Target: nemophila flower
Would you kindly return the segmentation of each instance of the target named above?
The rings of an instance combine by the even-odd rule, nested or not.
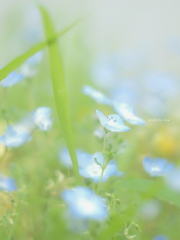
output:
[[[69,213],[75,218],[85,220],[89,220],[102,221],[106,219],[108,215],[107,208],[105,201],[100,197],[94,193],[91,189],[85,187],[79,186],[74,189],[68,189],[63,191],[62,194],[62,198],[67,204]]]
[[[82,89],[83,93],[90,96],[92,99],[101,104],[110,105],[112,104],[112,101],[104,95],[104,94],[89,86],[85,85]]]
[[[35,123],[39,128],[39,129],[43,131],[47,131],[51,129],[53,121],[53,119],[51,117],[52,110],[48,107],[40,107],[36,109],[32,114],[33,119]]]
[[[116,132],[125,132],[130,130],[131,129],[127,126],[125,126],[123,121],[120,117],[119,115],[115,114],[110,115],[106,117],[101,111],[97,110],[96,109],[96,113],[100,121],[100,122],[104,128],[105,128],[109,131]]]
[[[11,87],[23,79],[24,77],[23,75],[18,73],[14,71],[12,72],[4,79],[0,82],[0,86],[3,86],[1,87],[7,88]]]
[[[8,125],[3,136],[2,134],[0,137],[0,143],[2,143],[5,147],[10,148],[17,148],[23,145],[31,140],[31,134],[35,128],[35,125],[31,116],[28,116],[24,118],[17,123],[12,125]]]
[[[106,166],[106,162],[104,157],[101,152],[96,152],[93,156],[89,156],[81,160],[81,165],[79,169],[79,173],[84,177],[92,179],[96,183],[100,181],[104,182],[110,178],[108,177],[115,176],[119,176],[123,175],[123,173],[118,171],[117,165],[115,161],[113,160],[111,160]]]
[[[167,98],[169,97],[173,97],[174,95],[178,94],[177,86],[178,78],[170,73],[166,72],[154,72],[152,71],[148,73],[147,74],[144,78],[145,87],[147,88],[148,92],[150,92],[161,97],[163,97],[163,96]]]
[[[135,115],[133,108],[128,104],[126,103],[120,103],[116,101],[114,101],[114,108],[117,113],[126,121],[133,125],[145,125],[145,121],[141,118]]]
[[[39,52],[37,53],[25,61],[21,66],[19,70],[25,77],[29,78],[33,77],[36,73],[37,71],[37,67],[40,62],[41,62],[42,58],[42,52]]]
[[[58,156],[59,160],[64,166],[69,167],[71,168],[72,166],[72,162],[69,152],[67,148],[63,148],[59,151]],[[79,167],[80,165],[81,167],[82,162],[86,159],[92,158],[91,157],[92,155],[85,152],[81,150],[78,150],[77,148],[76,153]]]
[[[144,220],[148,221],[152,221],[156,219],[159,215],[162,209],[162,207],[159,201],[158,200],[150,199],[152,200],[147,200],[143,202],[142,203],[139,209],[140,217]]]
[[[180,168],[174,168],[176,169],[172,169],[174,170],[172,171],[167,175],[166,180],[168,186],[175,191],[180,192]]]
[[[167,162],[166,159],[160,158],[155,158],[154,160],[148,157],[145,157],[143,161],[143,166],[144,170],[148,173],[153,177],[158,176],[163,176],[167,174],[168,173],[173,170],[174,166],[173,164]]]
[[[168,240],[169,238],[167,236],[163,235],[159,235],[155,236],[152,240]]]
[[[16,127],[12,125],[9,125],[6,130],[4,135],[1,135],[0,138],[0,143],[2,143],[5,147],[10,148],[17,148],[23,145],[27,142],[31,140],[31,137],[29,132],[24,130],[20,130],[16,129]]]
[[[11,192],[17,190],[17,189],[14,179],[13,179],[9,177],[5,177],[0,174],[0,190],[7,191],[7,192]]]

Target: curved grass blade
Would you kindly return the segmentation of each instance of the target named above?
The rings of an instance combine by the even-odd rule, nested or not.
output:
[[[39,43],[34,46],[29,50],[25,53],[19,56],[13,60],[3,68],[0,71],[0,81],[4,79],[6,77],[13,71],[19,67],[21,65],[29,58],[46,47],[51,44],[55,41],[60,37],[70,30],[71,29],[78,23],[83,19],[83,18],[84,17],[80,18],[63,30],[56,34],[52,35],[50,39],[45,41],[43,41]]]
[[[72,132],[72,128],[70,120],[70,116],[68,102],[68,96],[65,83],[64,71],[62,61],[61,55],[57,40],[50,41],[55,34],[54,26],[53,25],[49,15],[47,11],[44,7],[40,6],[39,5],[39,9],[41,13],[44,25],[46,36],[48,42],[51,41],[51,44],[48,45],[49,55],[50,68],[51,74],[54,93],[57,112],[61,123],[64,135],[69,152],[72,160],[74,172],[77,180],[80,181],[80,178],[78,170],[78,166],[74,144],[73,136]]]

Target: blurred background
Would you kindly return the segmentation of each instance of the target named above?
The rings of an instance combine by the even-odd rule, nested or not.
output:
[[[37,2],[45,5],[49,10],[57,30],[59,32],[80,17],[85,17],[82,21],[62,37],[59,41],[61,47],[70,101],[71,116],[74,129],[76,147],[81,148],[91,153],[99,149],[100,143],[94,140],[93,133],[97,124],[95,117],[95,109],[99,108],[108,114],[112,114],[113,110],[93,102],[89,97],[82,94],[82,85],[89,85],[102,92],[107,96],[122,102],[126,102],[133,106],[137,112],[148,124],[144,127],[134,127],[133,131],[128,136],[122,135],[129,144],[127,150],[121,157],[122,170],[127,170],[133,175],[140,173],[144,174],[141,166],[142,160],[145,155],[153,157],[163,157],[179,166],[179,155],[180,131],[179,127],[180,115],[179,105],[180,97],[180,16],[179,12],[180,4],[178,0],[153,0],[149,1],[137,0],[113,0],[109,1],[101,0],[92,1],[76,0],[56,1],[43,0]],[[7,0],[0,3],[0,67],[4,66],[16,57],[25,52],[37,43],[45,39],[40,15],[33,1],[13,0]],[[13,107],[11,112],[12,118],[17,119],[27,111],[31,111],[39,106],[47,105],[54,110],[55,119],[51,137],[46,139],[46,144],[51,146],[52,153],[47,153],[47,175],[42,177],[52,177],[48,168],[52,163],[52,157],[57,160],[57,150],[60,144],[61,133],[57,133],[58,120],[55,111],[55,107],[48,65],[47,48],[43,53],[43,57],[36,75],[31,79],[31,83],[23,81],[8,90],[8,104]],[[173,240],[180,240],[175,235],[179,218],[176,214],[176,208],[158,200],[147,199],[139,210],[140,224],[143,230],[142,239],[148,239],[147,232],[151,236],[163,232],[174,237]],[[43,158],[44,148],[40,143],[40,137],[36,135],[39,146],[32,145],[31,148],[36,147],[41,149],[39,158]],[[172,214],[171,220],[172,224],[169,227],[169,214]],[[23,167],[29,172],[27,165],[22,161]],[[53,169],[57,168],[58,164],[54,162]],[[136,193],[131,197],[136,200]],[[86,143],[87,135],[90,145]],[[4,96],[1,94],[1,104]],[[13,175],[17,175],[13,169]],[[165,232],[163,226],[167,226]],[[39,169],[41,173],[45,170]],[[27,174],[31,176],[31,171]]]

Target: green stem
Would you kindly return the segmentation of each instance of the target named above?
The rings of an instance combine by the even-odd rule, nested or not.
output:
[[[107,162],[105,157],[104,156],[105,162],[105,163],[102,167],[102,171],[100,177],[100,178],[97,189],[97,193],[98,195],[101,187],[101,186],[103,174],[105,169],[107,165]],[[106,148],[106,135],[108,131],[105,129],[104,128],[104,132],[103,147],[103,154],[105,152]]]

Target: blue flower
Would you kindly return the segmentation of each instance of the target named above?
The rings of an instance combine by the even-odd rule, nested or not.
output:
[[[92,179],[96,183],[100,181],[105,182],[109,177],[114,176],[120,176],[124,173],[118,171],[117,165],[115,161],[113,160],[111,160],[106,166],[106,162],[104,157],[101,152],[96,152],[92,157],[90,154],[83,159],[81,161],[81,165],[79,169],[80,175],[82,175],[84,177]]]
[[[151,158],[147,157],[145,157],[143,162],[143,166],[144,170],[148,173],[153,177],[157,176],[161,176],[165,175],[171,171],[173,170],[174,166],[173,164],[169,163],[167,163],[166,159],[160,158],[155,158],[153,161]]]
[[[142,219],[148,221],[152,221],[156,219],[159,215],[162,209],[162,207],[159,201],[158,201],[154,199],[150,199],[152,200],[147,200],[141,203],[140,210],[139,208],[140,212],[140,215]]]
[[[7,191],[7,192],[11,192],[17,190],[17,189],[14,179],[7,177],[5,177],[0,174],[0,190]]]
[[[39,129],[43,131],[47,131],[51,129],[53,121],[52,117],[51,119],[51,114],[52,110],[48,107],[40,107],[36,109],[32,114],[33,119],[35,123],[39,128]]]
[[[123,121],[120,117],[119,115],[115,114],[110,115],[106,117],[101,111],[97,110],[96,109],[96,113],[100,121],[100,122],[104,128],[105,128],[109,131],[116,132],[125,132],[130,130],[130,128],[126,126],[125,126]]]
[[[180,168],[174,168],[176,169],[172,169],[174,170],[172,171],[167,175],[166,180],[168,186],[175,191],[180,192]]]
[[[82,90],[84,94],[88,95],[94,100],[98,103],[108,105],[112,105],[112,101],[108,98],[102,93],[89,86],[85,85]]]
[[[15,72],[12,72],[4,79],[0,82],[0,86],[4,87],[5,88],[11,87],[23,79],[24,76],[21,74],[19,74],[14,71]]]
[[[155,236],[152,240],[168,240],[169,238],[167,236],[163,235],[159,235]]]
[[[72,190],[68,189],[63,191],[62,194],[62,199],[66,202],[68,206],[68,210],[72,215],[74,217],[78,219],[87,220],[91,220],[102,221],[106,219],[108,215],[107,208],[107,207],[104,200],[100,197],[96,195],[95,194],[91,189],[85,187],[79,186]]]
[[[21,130],[16,128],[16,126],[9,125],[6,130],[5,134],[0,136],[0,143],[2,143],[5,147],[10,148],[17,148],[23,145],[27,142],[31,140],[31,137],[29,132],[25,130]]]
[[[22,64],[19,70],[25,77],[29,78],[33,77],[36,73],[37,71],[37,67],[40,62],[41,62],[42,58],[42,52],[39,52],[35,54]]]
[[[60,161],[64,166],[69,167],[71,168],[72,166],[72,162],[69,152],[67,148],[63,148],[59,151],[58,156],[58,157]],[[80,167],[83,163],[85,159],[90,158],[91,158],[91,154],[89,154],[81,150],[77,149],[76,152],[78,163]]]
[[[114,108],[117,113],[126,121],[133,125],[145,125],[145,121],[141,118],[135,115],[133,108],[128,104],[126,103],[120,103],[116,101],[114,101]]]

